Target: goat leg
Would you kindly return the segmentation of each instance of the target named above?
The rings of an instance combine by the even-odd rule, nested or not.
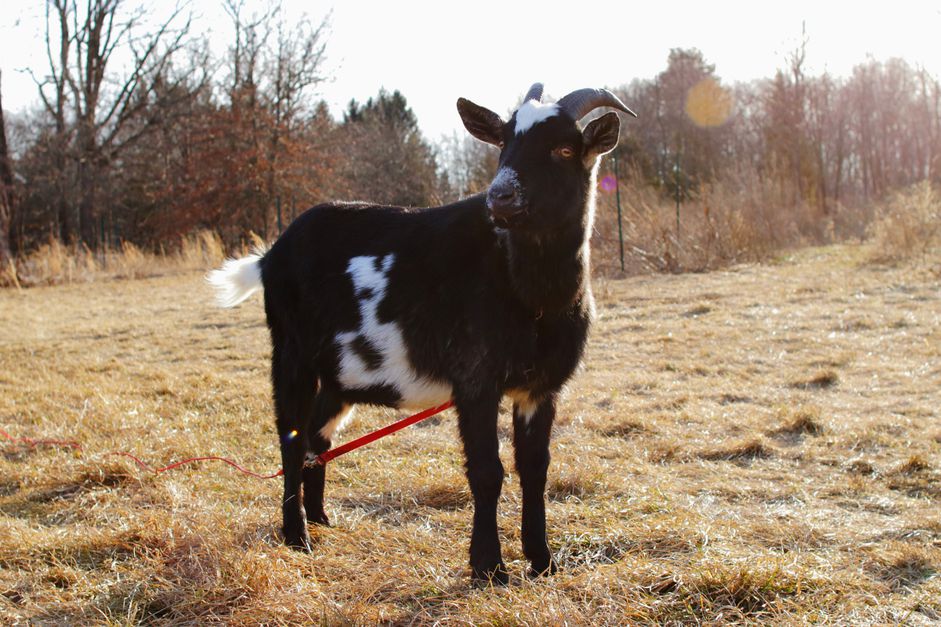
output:
[[[307,428],[317,381],[298,369],[296,354],[275,342],[272,363],[272,377],[277,428],[279,436],[284,478],[284,493],[282,505],[284,543],[293,548],[309,552],[311,548],[310,540],[306,525],[306,514],[302,501],[301,488],[304,462],[307,446]]]
[[[502,559],[497,526],[497,505],[504,477],[504,470],[499,457],[499,447],[496,428],[499,405],[499,395],[493,394],[484,398],[464,399],[457,397],[455,403],[459,416],[459,430],[463,443],[466,460],[466,473],[474,501],[473,527],[470,545],[470,563],[473,578],[479,581],[500,585],[508,584],[508,574]]]
[[[308,440],[307,457],[312,458],[330,449],[332,442],[331,438],[340,416],[349,409],[337,397],[334,393],[323,387],[315,397],[313,416],[308,429]],[[304,505],[307,521],[314,524],[329,526],[330,523],[324,509],[325,466],[321,465],[304,464],[303,481]]]
[[[515,465],[519,475],[522,492],[522,512],[521,535],[523,552],[531,564],[530,576],[550,575],[556,572],[557,566],[551,555],[547,540],[544,496],[547,472],[550,460],[549,445],[552,424],[555,416],[555,399],[551,396],[536,406],[521,406],[515,402],[513,412]]]

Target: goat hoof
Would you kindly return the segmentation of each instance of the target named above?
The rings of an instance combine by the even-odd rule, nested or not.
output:
[[[329,519],[325,513],[321,511],[321,512],[314,514],[307,513],[307,520],[309,524],[314,524],[329,527],[331,526]]]
[[[504,564],[500,561],[496,566],[488,568],[482,568],[472,567],[472,579],[478,585],[483,587],[488,586],[506,586],[509,582],[509,575]]]
[[[295,550],[306,553],[312,553],[312,544],[309,535],[305,532],[301,534],[290,534],[292,535],[285,534],[285,545]]]
[[[308,554],[312,553],[312,547],[309,541],[305,540],[296,541],[286,542],[286,545],[292,549],[299,552]]]
[[[528,572],[528,576],[531,578],[536,578],[554,575],[558,571],[558,567],[556,563],[553,559],[549,558],[547,561],[533,562]]]

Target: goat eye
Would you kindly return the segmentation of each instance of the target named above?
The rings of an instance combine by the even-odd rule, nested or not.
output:
[[[563,159],[570,159],[574,157],[575,153],[574,149],[571,146],[565,145],[556,148],[552,153]]]

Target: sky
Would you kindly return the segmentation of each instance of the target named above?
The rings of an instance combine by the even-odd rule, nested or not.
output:
[[[434,141],[454,133],[464,135],[454,104],[460,95],[503,115],[537,81],[545,83],[547,100],[555,99],[577,88],[623,85],[636,78],[651,78],[664,69],[670,48],[699,48],[725,84],[767,78],[786,65],[788,54],[797,48],[806,28],[808,72],[848,76],[857,63],[899,57],[941,78],[941,2],[896,0],[890,4],[863,1],[854,3],[794,0],[788,2],[674,1],[569,3],[479,0],[459,2],[365,1],[328,2],[284,0],[284,16],[293,21],[305,13],[316,23],[329,14],[330,24],[324,70],[332,78],[319,86],[319,95],[338,117],[352,97],[362,102],[383,88],[402,91],[416,114],[425,136]],[[39,105],[36,88],[26,69],[41,75],[47,67],[43,43],[44,12],[42,0],[5,0],[0,18],[0,64],[5,110],[16,113]],[[219,1],[193,1],[194,31],[207,34],[214,51],[222,55],[233,32]],[[143,3],[157,15],[169,13],[176,2],[150,0]]]

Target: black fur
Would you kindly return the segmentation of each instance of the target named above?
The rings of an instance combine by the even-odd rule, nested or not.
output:
[[[383,360],[383,355],[365,335],[359,335],[351,342],[351,347],[354,351],[363,361],[369,370],[375,370],[381,367]]]
[[[465,102],[461,114],[472,133],[502,146],[500,164],[516,171],[521,189],[519,211],[503,229],[496,227],[484,193],[447,206],[416,210],[360,204],[324,204],[303,213],[260,260],[266,314],[273,344],[272,377],[284,472],[283,531],[288,545],[310,549],[305,522],[328,523],[323,507],[324,468],[302,468],[305,454],[326,451],[331,444],[320,431],[346,405],[360,403],[397,406],[404,400],[393,384],[345,390],[339,379],[340,350],[336,335],[357,331],[361,322],[358,301],[375,296],[370,289],[356,294],[347,267],[352,257],[375,256],[375,271],[382,272],[382,258],[395,254],[377,314],[381,322],[395,322],[401,330],[410,363],[417,374],[451,386],[475,508],[469,560],[475,577],[505,584],[507,578],[497,533],[496,508],[505,473],[499,458],[496,427],[499,402],[508,391],[523,402],[513,407],[515,461],[523,491],[522,544],[535,574],[550,574],[556,570],[546,539],[544,491],[549,460],[549,441],[559,391],[572,375],[582,357],[593,309],[589,283],[590,188],[596,155],[611,148],[594,145],[591,137],[617,135],[617,120],[584,135],[566,115],[551,117],[519,136],[493,113]],[[384,364],[381,351],[361,335],[351,345],[372,371]]]

